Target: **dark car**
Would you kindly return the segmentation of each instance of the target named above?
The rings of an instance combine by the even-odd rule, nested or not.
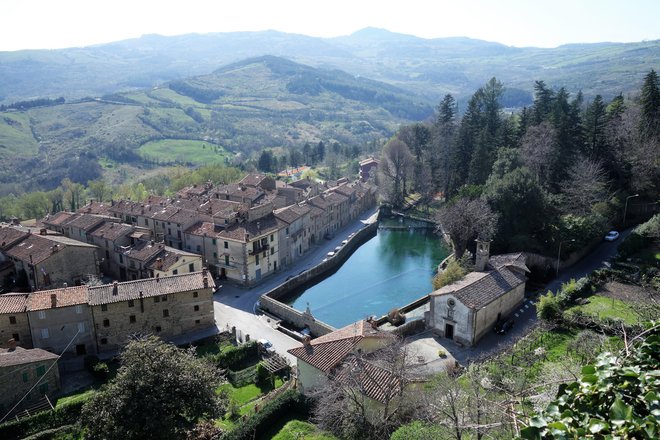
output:
[[[493,331],[498,334],[503,334],[513,327],[514,323],[514,321],[511,317],[507,319],[498,321],[493,328]]]

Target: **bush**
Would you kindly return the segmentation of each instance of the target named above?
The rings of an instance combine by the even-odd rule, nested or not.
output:
[[[82,400],[66,405],[60,406],[52,411],[45,411],[17,421],[8,422],[0,425],[0,439],[7,440],[22,439],[30,435],[49,430],[61,427],[65,425],[71,425],[76,423],[80,415],[82,406],[86,402]]]
[[[436,275],[433,280],[433,288],[437,290],[444,286],[449,285],[463,278],[467,273],[467,271],[458,261],[454,260],[450,261],[446,268],[441,272]]]
[[[92,368],[94,376],[100,381],[106,381],[108,377],[109,373],[109,369],[108,365],[104,362],[99,362]]]
[[[637,232],[637,230],[632,231],[620,245],[618,249],[620,256],[624,258],[636,253],[648,246],[651,242],[647,238]]]
[[[556,296],[549,290],[546,295],[542,295],[539,300],[537,307],[537,315],[539,319],[546,321],[554,321],[560,318],[562,314],[562,309]]]
[[[259,363],[256,367],[256,385],[261,388],[269,387],[273,387],[274,377],[262,363]]]
[[[557,295],[557,300],[561,308],[564,308],[572,304],[578,297],[591,292],[593,285],[588,277],[584,277],[577,280],[572,279],[567,283],[563,283],[561,288]]]
[[[86,355],[84,359],[84,365],[85,369],[89,371],[90,373],[94,373],[93,367],[94,368],[100,361],[98,357],[99,356],[91,355]]]
[[[259,438],[282,418],[294,413],[301,413],[305,415],[309,412],[309,407],[306,398],[294,390],[288,390],[275,399],[265,404],[259,412],[250,417],[243,423],[238,426],[233,430],[220,437],[220,440],[251,440],[255,438]]]
[[[251,341],[238,347],[232,347],[221,353],[210,357],[214,363],[215,363],[220,367],[225,369],[238,370],[244,369],[250,365],[252,361],[258,358],[258,349],[256,341]]]

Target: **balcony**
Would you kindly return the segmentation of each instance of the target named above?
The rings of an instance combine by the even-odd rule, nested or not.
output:
[[[248,251],[249,255],[253,255],[258,254],[264,251],[267,251],[270,247],[268,243],[267,243],[261,242],[263,243],[254,243],[252,248],[249,252]]]

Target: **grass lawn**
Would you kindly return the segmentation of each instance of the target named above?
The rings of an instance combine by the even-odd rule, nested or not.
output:
[[[142,157],[151,160],[157,160],[162,163],[168,162],[191,163],[201,165],[207,165],[217,163],[224,164],[226,158],[231,159],[232,154],[228,152],[222,147],[208,142],[195,140],[165,139],[161,140],[148,142],[139,147],[138,152]]]
[[[219,343],[206,344],[200,345],[196,347],[196,351],[197,355],[201,357],[211,355],[222,353],[230,349],[234,346],[230,341],[223,341]]]
[[[311,440],[335,440],[337,438],[330,434],[322,432],[312,424],[298,420],[291,420],[271,439],[276,440],[296,440],[300,439]]]
[[[621,319],[628,324],[638,324],[639,318],[633,306],[621,300],[598,295],[594,295],[588,298],[589,303],[572,307],[567,310],[568,313],[579,310],[586,314],[596,316],[599,318],[616,318]]]
[[[59,407],[73,403],[89,399],[92,395],[96,393],[96,389],[87,389],[87,390],[77,393],[58,398],[55,407]]]
[[[216,392],[218,393],[222,391],[226,392],[228,397],[239,406],[239,415],[241,416],[252,413],[259,398],[271,391],[270,389],[262,389],[254,384],[249,384],[242,387],[235,387],[230,383],[226,383],[217,388]],[[226,416],[215,421],[215,425],[225,430],[231,430],[235,427],[236,423],[240,423],[240,418],[234,420]],[[284,383],[280,377],[275,377],[275,388],[281,387]]]

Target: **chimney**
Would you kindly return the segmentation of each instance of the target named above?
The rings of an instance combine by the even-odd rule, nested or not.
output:
[[[302,340],[302,342],[304,346],[308,346],[310,345],[311,337],[309,335],[305,335]]]
[[[20,226],[20,222],[18,218],[14,217],[12,217],[11,220],[11,224],[16,226]]]
[[[8,340],[8,349],[9,351],[13,351],[15,350],[17,346],[16,342],[14,338],[12,338]]]
[[[69,285],[65,282],[64,284],[63,282],[63,288],[67,288],[68,286]]]
[[[208,274],[208,271],[206,267],[202,267],[202,274],[205,278]]]
[[[158,270],[162,270],[163,265],[162,258],[161,259],[160,257],[156,259],[156,269]]]
[[[118,294],[118,283],[116,280],[113,284],[112,294],[113,296],[117,296]]]
[[[55,308],[57,305],[57,296],[56,294],[52,294],[50,295],[51,301],[51,308]]]
[[[40,235],[44,236],[47,235],[47,231],[46,228],[41,228],[40,231]]]
[[[157,273],[156,276],[156,281],[158,284],[159,280],[159,273]]]
[[[477,243],[475,261],[475,271],[479,272],[483,272],[485,270],[489,260],[489,250],[490,242],[477,239],[476,241]]]
[[[209,277],[205,276],[203,278],[203,284],[204,288],[208,288],[209,286],[208,278]]]

